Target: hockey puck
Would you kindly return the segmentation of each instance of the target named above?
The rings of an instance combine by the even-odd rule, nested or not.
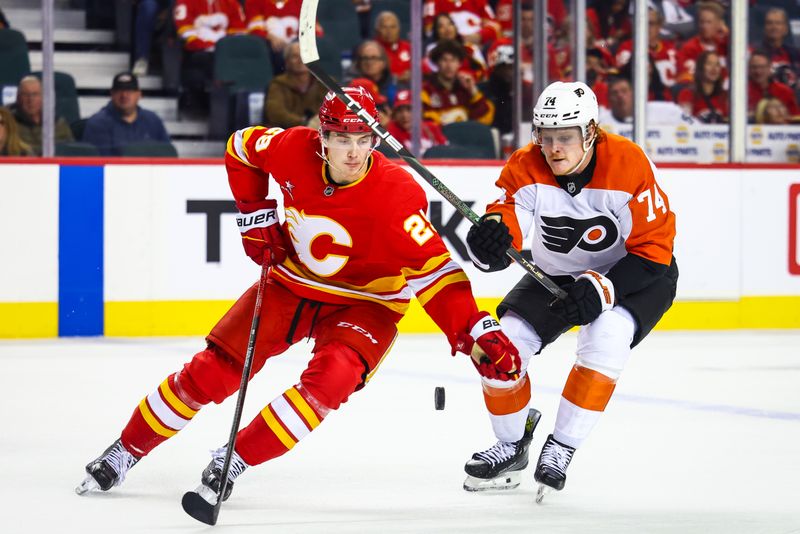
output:
[[[445,405],[445,391],[444,387],[435,387],[435,410],[443,410]]]

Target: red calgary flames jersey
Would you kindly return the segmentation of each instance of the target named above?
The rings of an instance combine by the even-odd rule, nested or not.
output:
[[[441,238],[426,218],[427,199],[422,189],[409,173],[377,152],[373,152],[366,175],[351,184],[338,186],[328,180],[317,131],[302,127],[289,129],[252,127],[235,132],[228,142],[226,162],[231,189],[238,202],[254,202],[267,197],[270,174],[283,192],[285,213],[284,232],[290,238],[293,249],[285,261],[273,269],[273,278],[299,296],[328,303],[348,304],[367,301],[381,304],[402,316],[414,295],[446,334],[464,329],[471,315],[477,310],[466,275],[452,259]],[[447,298],[436,298],[446,293]]]
[[[504,192],[498,201],[489,205],[487,212],[500,212],[514,237],[513,246],[520,250],[525,239],[530,237],[533,260],[549,275],[577,275],[590,269],[604,274],[629,252],[660,264],[670,265],[675,233],[675,215],[670,211],[667,197],[656,182],[655,168],[640,147],[623,137],[612,134],[603,134],[604,138],[596,144],[596,165],[592,179],[574,197],[559,185],[544,157],[539,146],[531,144],[513,154],[502,171],[497,184]]]

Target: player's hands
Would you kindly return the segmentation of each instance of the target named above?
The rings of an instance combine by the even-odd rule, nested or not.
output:
[[[613,284],[609,279],[602,275],[593,271],[586,271],[574,282],[563,287],[568,295],[563,299],[555,299],[549,306],[552,312],[564,318],[570,325],[584,325],[593,322],[602,312],[612,308],[615,303],[615,293]]]
[[[241,233],[245,252],[253,261],[259,265],[267,266],[279,264],[286,258],[287,252],[286,240],[283,234],[276,209],[277,205],[276,201],[272,199],[268,199],[258,202],[250,203],[236,202],[240,213],[237,217],[237,224]]]
[[[504,380],[516,380],[519,376],[521,361],[517,349],[502,331],[499,322],[486,312],[482,311],[473,315],[469,322],[469,331],[458,334],[453,350],[453,356],[458,351],[470,355],[474,365],[481,375],[488,378]]]
[[[503,269],[509,265],[511,260],[506,255],[506,250],[510,247],[513,240],[508,227],[502,220],[500,214],[486,214],[480,218],[479,225],[473,225],[468,232],[467,241],[470,255],[479,262],[487,266],[489,271],[494,271]]]

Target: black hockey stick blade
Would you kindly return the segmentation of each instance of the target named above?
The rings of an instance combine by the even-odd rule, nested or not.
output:
[[[319,0],[302,0],[299,22],[299,40],[301,59],[315,78],[344,103],[381,139],[381,143],[385,143],[455,208],[463,216],[474,225],[479,224],[480,218],[474,211],[423,165],[398,141],[361,107],[359,103],[344,93],[339,83],[325,72],[321,64],[316,41],[316,17]],[[566,292],[562,289],[534,264],[528,261],[512,245],[505,253],[551,293],[559,299],[563,299],[567,296]]]
[[[184,493],[181,504],[184,510],[188,515],[201,522],[212,526],[216,524],[219,512],[219,507],[212,505],[197,493],[192,491]]]

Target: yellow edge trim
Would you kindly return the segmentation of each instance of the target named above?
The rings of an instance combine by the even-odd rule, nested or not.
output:
[[[445,287],[451,284],[465,281],[469,281],[466,275],[463,271],[459,271],[441,278],[436,284],[417,296],[417,299],[422,306],[426,304]]]
[[[657,325],[656,330],[722,330],[745,329],[800,329],[800,296],[757,296],[728,301],[677,301]],[[105,302],[105,334],[107,336],[205,336],[232,305],[234,300],[208,301]],[[50,302],[36,303],[0,303],[0,338],[33,338],[54,337],[58,335],[58,304]],[[416,300],[412,300],[411,305],[399,325],[400,333],[423,333],[438,332],[438,329]],[[501,298],[478,298],[478,308],[493,312]]]
[[[290,450],[293,448],[296,442],[284,429],[271,412],[268,405],[261,412],[261,414],[268,426],[284,445]]]
[[[177,431],[168,429],[159,423],[159,422],[151,412],[144,398],[139,405],[140,412],[147,423],[156,433],[164,437],[169,438],[175,435]]]
[[[311,426],[312,431],[321,423],[316,414],[306,401],[295,388],[290,388],[285,392],[287,396],[298,410],[299,410],[305,419]]]
[[[189,407],[174,394],[169,387],[168,380],[167,378],[159,387],[160,390],[169,404],[173,408],[184,417],[190,419],[194,417],[197,413],[197,411],[193,410]]]
[[[252,168],[257,168],[247,161],[241,159],[236,152],[233,141],[235,133],[229,137],[226,147],[226,152],[238,161]]]
[[[5,302],[0,304],[0,338],[41,338],[58,336],[58,304],[54,302]]]

